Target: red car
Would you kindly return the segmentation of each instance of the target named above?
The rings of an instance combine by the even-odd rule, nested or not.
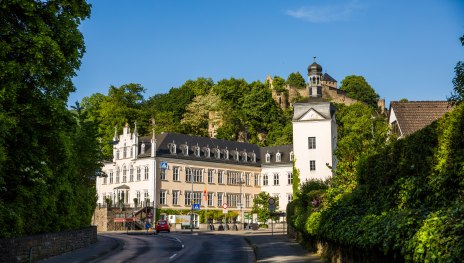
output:
[[[156,225],[156,231],[158,232],[165,231],[170,232],[170,227],[167,221],[165,220],[159,220]]]

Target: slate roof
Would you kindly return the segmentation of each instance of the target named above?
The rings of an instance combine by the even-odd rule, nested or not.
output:
[[[452,108],[447,101],[414,101],[404,102],[392,101],[390,104],[390,116],[392,111],[393,111],[395,115],[399,126],[403,136],[407,136],[421,129],[430,124],[434,121],[442,117],[446,113],[452,110]]]
[[[176,133],[163,133],[156,135],[157,149],[156,153],[157,157],[163,157],[179,159],[204,161],[220,163],[239,164],[249,166],[260,166],[261,162],[260,155],[260,147],[254,144],[224,140],[206,137],[195,136]],[[143,142],[145,145],[145,150],[144,154],[139,154],[139,157],[149,157],[151,152],[150,136],[139,138],[140,146]],[[212,150],[217,149],[221,150],[221,158],[219,159],[215,158]],[[184,155],[181,149],[182,145],[188,145],[188,155]],[[169,147],[171,143],[176,144],[176,153],[172,154]],[[238,161],[233,158],[234,151],[237,151],[242,155]],[[193,151],[195,147],[200,147],[201,152],[200,156],[196,156]],[[223,153],[226,148],[229,152],[229,159],[223,159]],[[205,157],[205,149],[206,147],[210,148],[210,157]],[[256,154],[256,162],[251,161],[252,152]],[[243,161],[243,153],[247,153],[247,161]]]
[[[261,147],[261,161],[262,165],[272,165],[287,164],[291,164],[292,162],[290,159],[290,154],[293,150],[293,145],[289,144],[291,145],[270,146],[266,147]],[[276,162],[276,156],[277,152],[281,154],[281,160],[280,162]],[[270,163],[265,162],[266,158],[265,157],[268,152],[270,155]]]
[[[337,82],[335,79],[328,74],[326,73],[324,73],[322,77],[323,82],[324,81]]]
[[[325,99],[320,97],[310,97],[305,100],[301,101],[303,102],[294,103],[294,114],[292,120],[295,121],[299,120],[299,119],[311,109],[313,109],[321,115],[326,119],[331,119],[331,118],[335,112],[335,107],[329,102]]]

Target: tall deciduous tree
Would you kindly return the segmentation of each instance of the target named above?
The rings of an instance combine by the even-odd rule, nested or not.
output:
[[[377,103],[379,96],[371,86],[367,82],[364,77],[360,76],[351,75],[344,78],[341,83],[340,89],[347,92],[347,96],[349,97],[365,103],[372,107],[372,108],[377,109]]]
[[[448,100],[453,104],[459,104],[463,102],[464,100],[464,61],[460,61],[456,64],[455,69],[455,74],[456,74],[453,80],[454,90],[451,96]],[[464,34],[460,39],[462,45],[464,46]]]
[[[194,135],[204,136],[208,136],[208,121],[210,112],[219,111],[221,102],[219,97],[213,92],[208,93],[210,94],[196,96],[192,102],[186,107],[186,111],[181,122],[186,128],[188,133]]]
[[[305,80],[302,75],[298,72],[294,73],[291,73],[288,77],[286,83],[287,84],[293,87],[301,89],[306,87],[306,83]]]
[[[83,0],[67,1],[63,0],[47,1],[18,0],[20,1],[1,1],[0,6],[0,170],[0,237],[5,237],[83,227],[90,224],[88,213],[96,203],[88,196],[95,195],[92,189],[87,183],[83,188],[82,181],[96,175],[96,171],[81,170],[83,163],[75,150],[76,141],[75,132],[81,128],[85,130],[85,126],[79,127],[76,120],[66,108],[69,93],[75,90],[71,80],[80,65],[82,56],[85,50],[83,37],[78,28],[80,21],[90,16],[90,6]],[[99,161],[91,157],[84,162],[94,167]],[[86,207],[84,213],[78,213],[81,207]]]

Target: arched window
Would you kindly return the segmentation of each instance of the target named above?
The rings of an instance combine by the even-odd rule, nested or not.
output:
[[[116,171],[116,183],[119,183],[120,173],[120,168],[118,167]]]
[[[266,163],[270,163],[270,154],[268,153],[266,153],[265,157],[265,161]]]
[[[211,148],[207,147],[205,149],[205,156],[208,158],[210,158],[210,149]]]
[[[292,150],[290,153],[290,161],[293,161],[294,159],[294,154]]]
[[[130,167],[130,179],[129,179],[131,183],[134,179],[134,169],[132,165]]]
[[[253,152],[251,155],[251,160],[254,164],[256,161],[256,154]]]
[[[176,145],[174,141],[171,143],[170,143],[169,147],[171,155],[172,154],[176,154]]]
[[[281,154],[282,153],[278,152],[276,154],[276,162],[281,162]]]

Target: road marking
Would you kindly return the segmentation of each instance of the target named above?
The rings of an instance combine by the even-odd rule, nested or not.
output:
[[[175,255],[173,255],[168,259],[172,260],[177,254],[173,254]]]

